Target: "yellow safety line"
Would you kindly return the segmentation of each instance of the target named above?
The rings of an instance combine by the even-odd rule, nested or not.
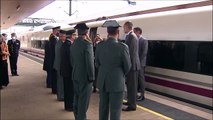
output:
[[[137,105],[137,108],[139,108],[143,110],[151,113],[161,117],[167,120],[175,120],[171,118],[164,115],[151,110],[147,108],[143,107],[139,105]],[[33,62],[35,62],[40,64],[42,64],[36,61]],[[123,100],[123,102],[128,102],[125,100]],[[28,58],[28,59],[32,61],[34,60],[32,60]],[[27,58],[28,57],[24,56],[25,57]]]
[[[171,118],[157,112],[151,110],[147,108],[143,107],[139,105],[137,105],[137,108],[139,108],[143,110],[151,113],[161,117],[167,120],[175,120]],[[128,101],[124,100],[122,101],[126,102]]]

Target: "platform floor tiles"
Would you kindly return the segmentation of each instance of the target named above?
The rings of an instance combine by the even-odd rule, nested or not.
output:
[[[56,101],[56,95],[51,94],[51,89],[45,87],[46,72],[42,70],[42,65],[27,58],[21,55],[20,54],[18,62],[18,70],[19,76],[10,76],[10,81],[9,85],[1,90],[1,116],[1,120],[73,120],[74,116],[72,112],[68,112],[64,110],[64,106],[63,102]],[[121,119],[124,120],[161,120],[165,119],[165,118],[139,108],[134,112],[122,112]],[[90,120],[98,120],[98,108],[99,98],[97,93],[93,93],[90,100],[90,105],[87,114],[87,118]],[[10,74],[10,69],[9,72]]]

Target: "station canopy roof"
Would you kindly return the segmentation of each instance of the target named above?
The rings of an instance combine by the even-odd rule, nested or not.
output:
[[[1,30],[6,29],[12,26],[17,23],[17,22],[22,20],[27,17],[39,10],[56,0],[1,0],[1,26],[0,24]]]

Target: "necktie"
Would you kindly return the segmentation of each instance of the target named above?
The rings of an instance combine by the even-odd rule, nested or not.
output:
[[[130,35],[126,35],[125,40],[127,40],[129,36]]]

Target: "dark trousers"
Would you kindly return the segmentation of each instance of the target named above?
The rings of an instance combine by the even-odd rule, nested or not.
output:
[[[121,111],[122,107],[123,96],[123,92],[112,92],[100,91],[100,95],[99,116],[99,120],[108,120],[109,114],[109,110],[110,112],[110,120],[120,120]]]
[[[144,96],[145,88],[145,80],[144,73],[145,67],[142,67],[138,72],[138,92],[140,92],[142,96]]]
[[[3,78],[2,77],[3,73],[2,69],[3,71],[2,64],[2,59],[0,59],[0,90],[2,87],[2,82]],[[0,57],[2,57],[1,54]]]
[[[47,88],[51,88],[52,86],[52,77],[51,72],[47,71],[47,73],[46,84]]]
[[[73,82],[71,78],[71,76],[69,77],[63,77],[64,85],[64,102],[65,110],[70,110],[71,109],[72,111],[73,108],[74,94]]]
[[[9,58],[10,63],[11,73],[12,75],[16,75],[17,73],[17,64],[18,56],[14,55],[16,56],[11,55]]]
[[[75,120],[86,120],[86,113],[88,109],[90,97],[92,92],[92,83],[85,83],[87,84],[83,83],[83,84],[78,82],[78,81],[73,80],[74,84],[74,112]]]
[[[2,81],[1,85],[3,86],[7,86],[9,83],[8,69],[8,67],[7,60],[3,60],[2,63],[2,74],[1,75]]]
[[[129,105],[127,106],[134,109],[136,109],[136,102],[137,88],[137,79],[138,81],[137,77],[138,71],[130,70],[128,74],[127,75],[126,83],[127,87],[127,101]]]
[[[57,75],[56,77],[57,74],[55,70],[53,69],[48,72],[48,73],[50,76],[51,81],[52,93],[55,94],[57,93]]]
[[[95,80],[93,82],[93,90],[96,90],[97,84],[96,86],[97,82],[98,70],[97,66],[96,68],[95,66]]]

